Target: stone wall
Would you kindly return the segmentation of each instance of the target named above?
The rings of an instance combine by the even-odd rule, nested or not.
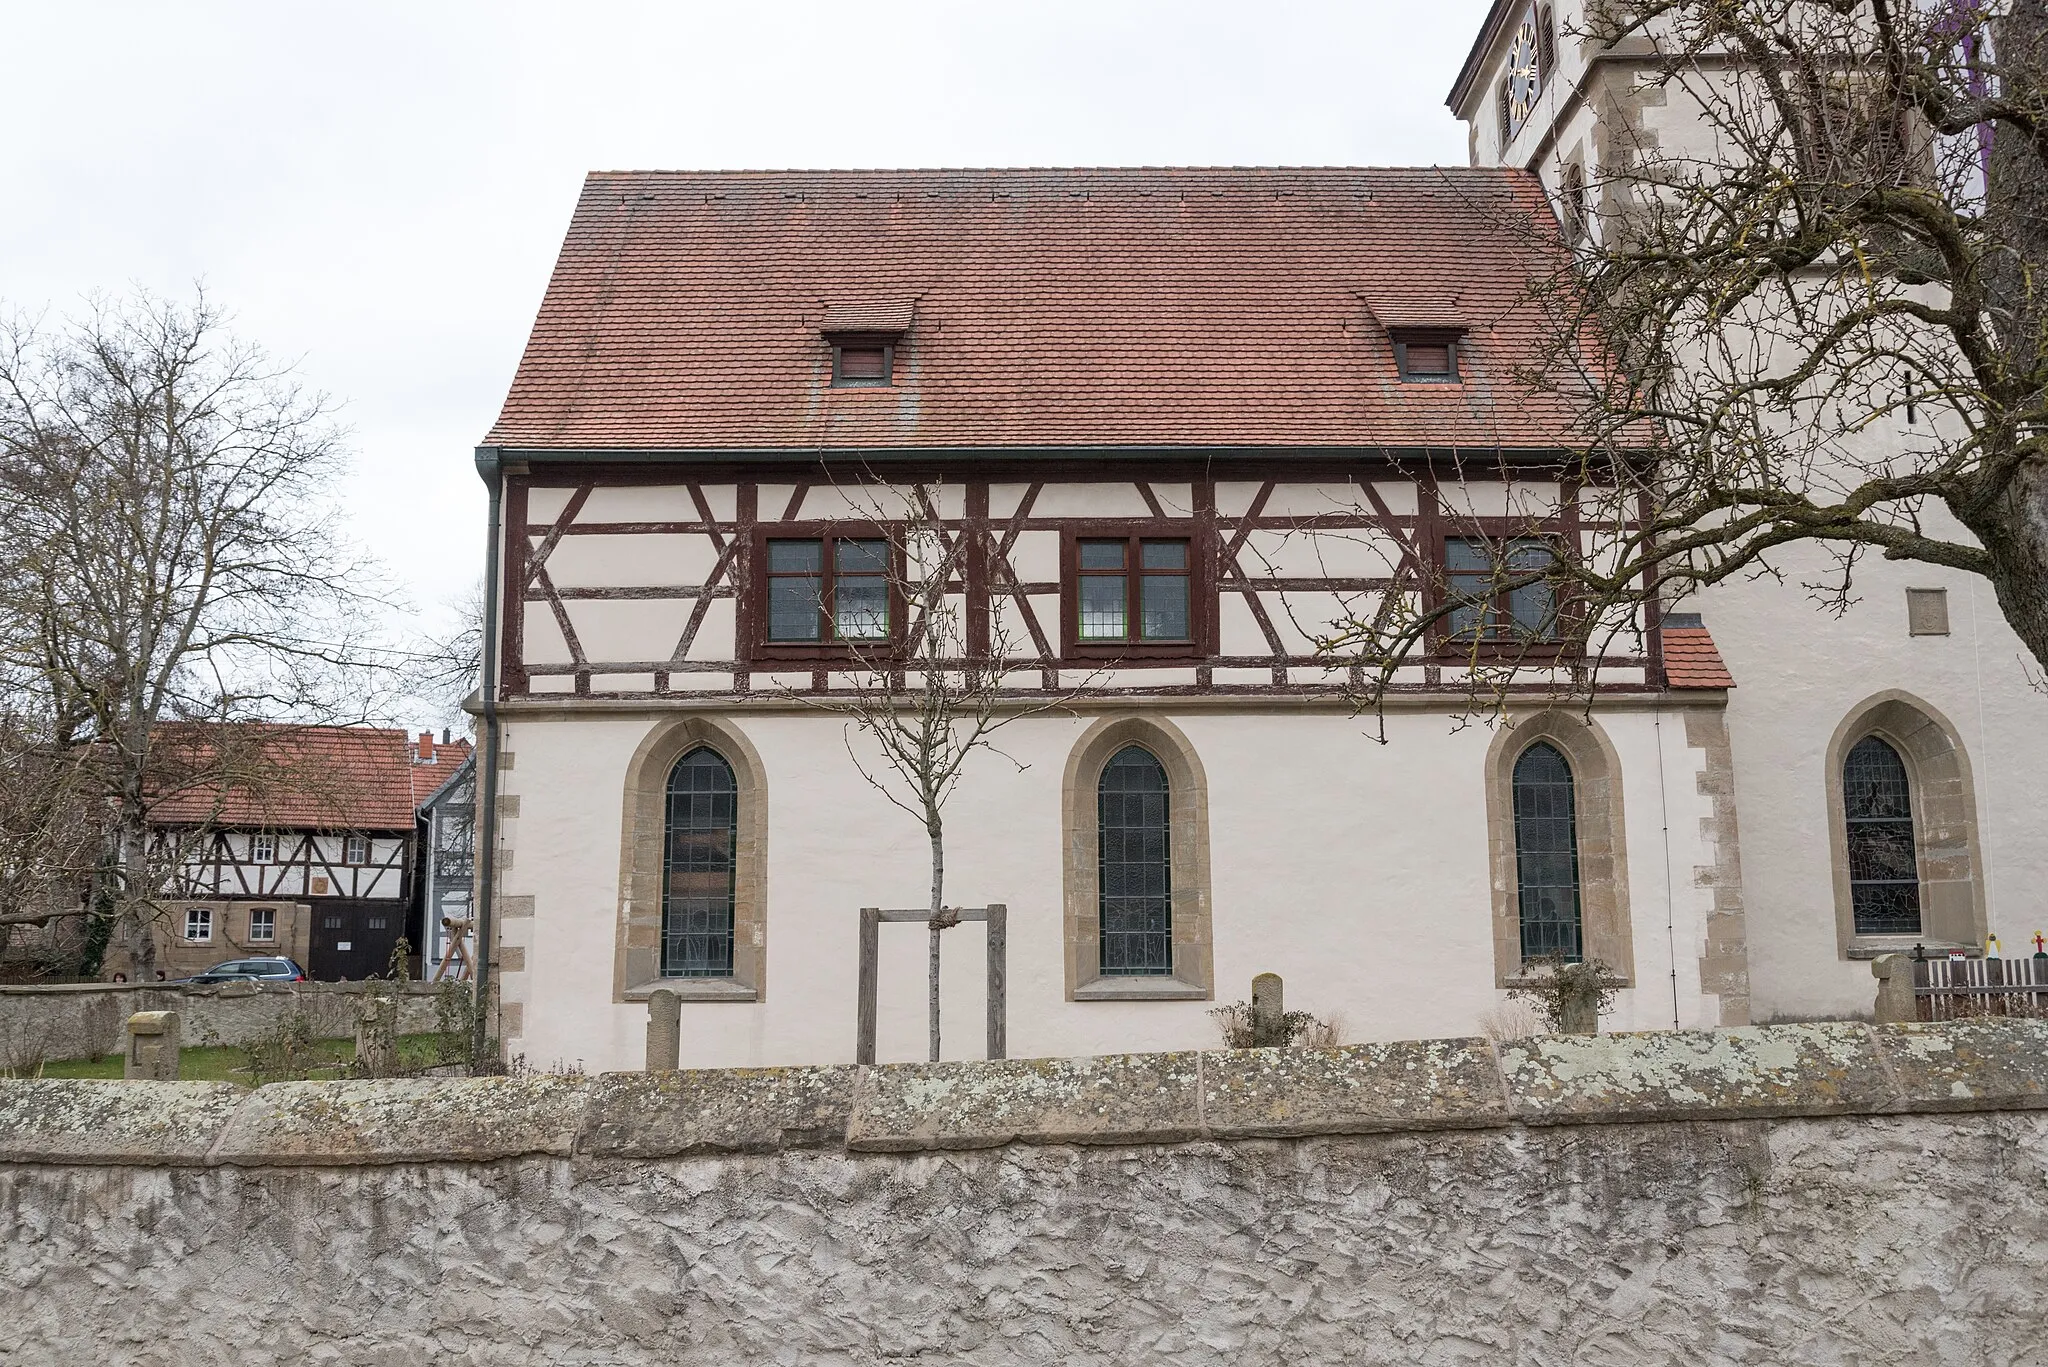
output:
[[[344,1037],[354,1034],[357,1001],[367,984],[343,983],[181,985],[85,984],[38,986],[0,986],[0,1068],[19,1067],[14,1055],[33,1053],[46,1060],[120,1051],[126,1018],[137,1011],[180,1011],[186,1047],[205,1045],[245,1045],[274,1031],[286,1015],[296,1009],[308,1015],[317,1037]],[[401,1006],[400,1033],[416,1033],[436,1030],[435,986],[409,983]]]
[[[1797,1026],[1486,1045],[1482,1040],[1007,1063],[330,1084],[0,1083],[0,1363],[868,1363],[1083,1364],[2031,1362],[2048,1324],[2048,1024]]]

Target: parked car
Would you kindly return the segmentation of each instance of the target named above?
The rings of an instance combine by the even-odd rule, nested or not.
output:
[[[218,983],[250,980],[272,982],[294,982],[307,980],[304,970],[293,960],[282,956],[241,959],[220,963],[185,981],[196,984]]]

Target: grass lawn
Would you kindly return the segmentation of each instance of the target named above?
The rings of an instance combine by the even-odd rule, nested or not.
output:
[[[236,1046],[183,1048],[180,1054],[180,1081],[233,1081],[246,1086],[253,1084],[246,1052]],[[44,1065],[40,1076],[47,1078],[121,1079],[124,1061],[118,1053],[98,1060],[78,1059],[51,1061]],[[318,1080],[335,1078],[354,1057],[354,1040],[344,1038],[314,1041],[309,1048],[308,1077]],[[399,1036],[398,1050],[401,1067],[426,1067],[441,1061],[440,1036],[432,1033]]]

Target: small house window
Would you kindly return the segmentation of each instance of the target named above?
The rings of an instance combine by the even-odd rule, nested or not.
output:
[[[891,636],[891,547],[887,539],[825,537],[768,540],[766,544],[766,629],[768,642],[785,644],[870,643],[885,641]]]
[[[344,865],[364,865],[369,861],[369,840],[366,835],[353,834],[344,838],[343,859]]]
[[[1553,642],[1558,639],[1558,598],[1555,583],[1547,578],[1528,579],[1557,563],[1555,543],[1543,538],[1524,537],[1497,543],[1479,539],[1452,538],[1445,542],[1444,568],[1447,599],[1454,605],[1445,619],[1449,639],[1455,642],[1488,641]]]
[[[268,943],[276,939],[275,908],[252,908],[249,914],[248,938],[252,942]]]
[[[1160,539],[1133,536],[1114,538],[1082,538],[1076,544],[1076,638],[1081,642],[1187,642],[1193,639],[1190,542],[1185,538]]]
[[[1899,754],[1888,742],[1872,734],[1857,742],[1846,758],[1842,777],[1854,931],[1860,935],[1912,935],[1921,933],[1920,894],[1909,775]]]
[[[889,342],[847,339],[834,345],[833,384],[837,387],[888,387],[892,382],[894,345]]]
[[[212,936],[212,910],[208,908],[196,907],[187,909],[184,938],[190,943],[210,943]]]
[[[1400,377],[1403,383],[1435,383],[1450,384],[1460,382],[1458,341],[1454,336],[1395,335],[1394,344]]]
[[[274,862],[276,857],[276,838],[274,834],[260,833],[251,837],[251,859],[253,863],[266,864]]]

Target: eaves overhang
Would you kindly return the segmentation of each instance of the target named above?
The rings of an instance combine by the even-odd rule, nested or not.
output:
[[[1495,0],[1490,9],[1447,97],[1445,105],[1458,115],[1478,78],[1480,69],[1512,12],[1526,7],[1527,0]]]
[[[1143,463],[1329,461],[1388,464],[1451,459],[1517,464],[1552,464],[1579,454],[1571,448],[1443,445],[1413,446],[1350,445],[1336,446],[1152,445],[1112,446],[1061,445],[1057,446],[724,447],[477,447],[479,468],[521,465],[687,464],[706,465],[1029,463],[1092,461]]]

